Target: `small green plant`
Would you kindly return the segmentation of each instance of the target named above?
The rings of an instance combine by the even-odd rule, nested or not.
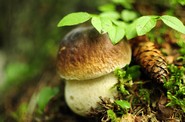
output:
[[[132,8],[130,3],[128,2],[127,6],[124,1],[121,0],[119,1],[112,0],[113,3],[104,5],[100,7],[99,8],[101,12],[100,14],[92,14],[85,12],[78,12],[69,14],[62,19],[58,24],[58,27],[68,26],[75,25],[86,22],[86,21],[90,20],[92,25],[93,25],[98,32],[102,34],[107,33],[108,33],[109,36],[113,44],[115,44],[125,37],[128,39],[135,38],[133,37],[144,35],[146,34],[154,28],[159,20],[163,21],[166,25],[181,33],[185,34],[185,27],[181,21],[177,18],[173,16],[167,15],[157,16],[159,15],[150,15],[142,16],[138,17],[138,14],[136,12],[125,9],[124,9],[120,12],[119,12],[115,9],[116,5],[120,4],[125,7],[128,8]],[[129,17],[127,16],[129,13]]]
[[[128,66],[128,65],[123,69],[121,69],[117,68],[114,73],[115,73],[115,76],[117,76],[119,82],[116,86],[118,90],[122,95],[123,96],[128,96],[132,94],[131,92],[130,94],[129,88],[131,88],[133,84],[133,79],[138,79],[136,78],[140,77],[140,67],[138,65]],[[117,122],[119,121],[119,117],[123,115],[123,114],[127,114],[129,111],[131,107],[131,103],[127,101],[131,100],[127,97],[123,98],[125,99],[118,99],[114,101],[113,106],[117,109],[108,109],[107,111],[107,115],[110,121],[111,119],[111,122]]]
[[[128,101],[124,100],[116,100],[115,102],[121,109],[121,114],[120,112],[121,115],[124,114],[128,113],[128,109],[132,108],[131,107],[131,105]]]
[[[180,68],[172,64],[167,68],[169,68],[170,76],[169,80],[168,81],[164,83],[164,86],[167,90],[167,96],[170,101],[168,102],[167,106],[179,106],[183,111],[185,114],[185,74],[184,76],[185,72],[185,67],[180,67]]]
[[[121,69],[117,68],[114,73],[115,73],[115,76],[117,76],[119,82],[118,85],[118,91],[120,91],[123,95],[127,95],[130,94],[128,90],[127,91],[126,87],[132,87],[133,83],[133,79],[135,79],[139,77],[140,75],[141,74],[139,68],[140,70],[140,66],[136,65],[129,67],[128,65],[123,69]]]
[[[112,109],[107,110],[107,115],[109,119],[110,120],[112,121],[110,122],[119,122],[119,117],[117,116],[122,116],[123,114],[127,114],[129,109],[131,108],[131,105],[128,101],[124,100],[115,100],[114,104],[116,105],[113,105],[118,107],[116,111],[110,110]]]
[[[24,103],[21,103],[16,110],[17,111],[13,111],[11,114],[11,115],[16,121],[21,122],[25,121],[25,118],[28,112],[28,105],[25,101]]]
[[[148,104],[150,104],[150,91],[148,89],[142,88],[140,89],[139,90],[139,97],[142,102]]]
[[[130,76],[126,75],[126,71],[124,71],[120,69],[116,69],[115,71],[115,75],[117,76],[119,83],[118,88],[117,86],[118,91],[120,91],[123,95],[127,95],[130,93],[128,92],[130,91],[126,90],[125,86],[130,85],[128,86],[132,85],[132,77],[131,79],[130,75],[128,75]]]
[[[177,41],[177,45],[180,47],[178,51],[179,51],[180,55],[177,59],[177,61],[183,62],[181,63],[184,64],[185,67],[185,47],[184,49],[185,45],[184,39],[183,39],[179,37],[177,38],[180,40]]]
[[[118,122],[117,116],[116,115],[113,110],[109,109],[108,111],[107,109],[107,114],[108,118],[112,121],[110,122]]]
[[[184,5],[185,5],[185,1],[183,0],[171,0],[170,3],[170,4],[175,5],[179,4]]]
[[[59,92],[59,88],[57,87],[52,88],[50,87],[44,87],[44,89],[43,87],[39,93],[38,93],[36,101],[38,106],[37,112],[41,114],[42,114],[44,110],[50,99],[54,96]]]

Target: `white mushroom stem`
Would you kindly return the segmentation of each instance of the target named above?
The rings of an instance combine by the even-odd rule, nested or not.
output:
[[[103,98],[110,98],[111,101],[113,101],[115,96],[117,95],[117,91],[115,85],[118,81],[116,77],[113,73],[111,73],[109,74],[95,79],[79,81],[74,80],[66,81],[65,92],[65,98],[68,105],[75,113],[79,115],[84,116],[88,115],[90,112],[91,108],[95,108],[98,106],[98,102],[100,102],[100,96]]]

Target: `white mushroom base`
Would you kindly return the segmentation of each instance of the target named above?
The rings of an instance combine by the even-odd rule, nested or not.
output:
[[[111,73],[109,74],[95,79],[79,81],[75,80],[66,81],[65,92],[65,99],[68,105],[73,112],[79,115],[84,116],[88,115],[90,112],[91,108],[96,108],[98,105],[97,101],[98,102],[100,102],[100,96],[103,98],[109,98],[113,101],[115,96],[117,95],[117,91],[116,87],[114,87],[115,85],[118,81],[116,77],[113,73]]]

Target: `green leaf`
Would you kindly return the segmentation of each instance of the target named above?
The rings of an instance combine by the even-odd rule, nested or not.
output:
[[[60,21],[57,26],[60,27],[65,26],[76,25],[84,22],[89,20],[91,17],[91,15],[86,12],[75,12],[77,13],[72,13],[67,15],[61,20]]]
[[[112,29],[112,21],[108,18],[107,17],[93,16],[91,22],[92,24],[99,33],[103,34],[107,32],[111,29]]]
[[[57,87],[53,88],[49,87],[45,87],[42,89],[41,90],[38,94],[37,99],[37,103],[40,111],[43,111],[45,107],[51,98],[56,95],[59,91],[59,89]]]
[[[123,22],[124,21],[112,20],[113,24],[115,24],[115,25],[123,27],[125,29],[127,27],[127,23]]]
[[[119,19],[120,17],[119,13],[115,11],[107,11],[109,12],[104,12],[100,14],[101,17],[105,17],[110,19],[113,20]]]
[[[134,1],[130,0],[112,0],[114,3],[122,5],[124,8],[129,9],[133,8],[132,4],[130,4]]]
[[[179,0],[179,2],[183,7],[185,5],[185,1],[183,0]]]
[[[116,115],[113,110],[107,110],[107,114],[108,116],[111,120],[111,122],[117,122],[117,118]]]
[[[115,103],[121,107],[123,109],[128,109],[132,106],[131,105],[128,101],[122,100],[116,100]]]
[[[150,91],[147,89],[141,88],[143,89],[139,89],[139,94],[140,98],[143,102],[147,102],[149,105],[150,101]]]
[[[129,95],[130,93],[129,92],[125,87],[124,83],[123,83],[118,86],[118,90],[124,95]],[[124,82],[125,82],[125,80],[121,80]]]
[[[6,73],[6,79],[7,83],[9,83],[8,85],[18,84],[23,77],[24,74],[24,78],[26,74],[29,70],[29,65],[25,64],[26,63],[14,62],[14,63],[10,63],[7,67],[5,71]],[[16,80],[18,82],[13,82]]]
[[[99,10],[103,12],[110,11],[115,11],[115,5],[110,3],[106,4],[105,4],[97,8],[99,9]]]
[[[137,36],[136,27],[136,21],[134,21],[134,22],[128,25],[127,24],[126,31],[126,37],[128,40],[133,38]]]
[[[139,78],[141,74],[140,70],[140,66],[139,65],[135,65],[130,67],[127,69],[127,74],[130,74],[133,80],[134,79]]]
[[[140,36],[145,34],[155,27],[158,17],[159,16],[143,16],[137,19],[136,30],[138,35]]]
[[[13,111],[11,114],[12,117],[18,122],[23,121],[22,118],[26,116],[26,114],[28,111],[28,103],[24,102],[20,104],[16,110],[17,111]],[[6,122],[4,121],[2,121],[2,122]],[[0,121],[0,122],[1,122],[1,121]]]
[[[185,0],[172,0],[170,1],[171,7],[172,5],[175,6],[179,4],[183,6],[185,5]]]
[[[121,16],[123,20],[127,22],[130,21],[131,21],[137,18],[137,16],[136,12],[128,10],[124,10],[121,12]]]
[[[119,78],[119,79],[123,79],[126,75],[126,71],[123,70],[119,68],[116,68],[114,71],[115,76]]]
[[[121,42],[121,38],[122,40],[125,34],[125,31],[123,27],[119,26],[117,26],[113,25],[111,30],[107,32],[109,33],[108,34],[113,44],[117,44],[120,40]]]
[[[96,16],[92,17],[91,24],[92,22],[92,24],[99,33],[105,33],[101,31],[103,30],[101,29],[103,29],[101,20],[99,16]]]
[[[185,34],[185,27],[181,21],[177,18],[173,16],[165,15],[164,15],[159,18],[168,26],[172,28],[177,31],[182,33]]]

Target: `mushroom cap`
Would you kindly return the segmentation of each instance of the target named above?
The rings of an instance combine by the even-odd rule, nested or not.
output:
[[[111,42],[107,34],[100,34],[92,27],[78,27],[67,34],[61,42],[60,45],[58,52],[57,59],[57,65],[58,71],[61,77],[67,80],[82,80],[93,79],[109,73],[113,71],[118,67],[121,68],[130,63],[131,59],[131,50],[130,46],[127,41],[120,41],[118,44],[114,45]]]

